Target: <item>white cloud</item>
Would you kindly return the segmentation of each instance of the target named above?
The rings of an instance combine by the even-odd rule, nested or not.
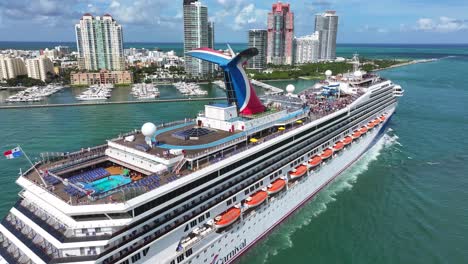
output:
[[[246,6],[236,15],[234,22],[234,29],[239,30],[243,28],[245,26],[249,24],[252,24],[257,22],[257,18],[266,20],[266,18],[262,12],[262,10],[258,10],[256,9],[254,4],[250,4]]]
[[[443,16],[437,19],[425,18],[421,18],[417,21],[415,29],[420,31],[433,32],[440,32],[444,33],[449,32],[455,32],[468,29],[468,25],[467,21],[459,20]]]
[[[120,3],[119,2],[114,0],[114,2],[113,0],[109,6],[109,8],[114,9],[115,9],[120,7]]]
[[[366,32],[386,33],[390,32],[389,31],[388,29],[374,26],[366,25],[362,26],[364,27],[358,28],[357,32],[361,33]]]
[[[214,12],[214,16],[209,18],[218,24],[223,24],[228,27],[236,31],[246,29],[247,26],[251,27],[262,26],[264,27],[266,25],[267,17],[268,10],[259,9],[252,3],[247,2],[244,0],[217,0],[217,2],[221,8]]]
[[[168,27],[174,27],[182,22],[182,17],[180,13],[175,16],[167,15],[166,14],[170,4],[164,0],[119,0],[121,1],[112,0],[106,10],[111,13],[119,23],[125,24],[148,25],[162,25]]]

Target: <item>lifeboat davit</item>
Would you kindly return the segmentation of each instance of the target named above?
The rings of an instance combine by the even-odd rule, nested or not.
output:
[[[324,159],[330,158],[332,156],[333,152],[331,149],[327,148],[321,155],[321,158]]]
[[[353,138],[354,137],[348,136],[344,138],[343,143],[345,146],[350,144],[351,142],[352,144]]]
[[[281,179],[277,179],[268,186],[267,192],[271,195],[276,193],[280,191],[284,188],[286,184],[285,180]]]
[[[360,135],[367,133],[368,129],[368,128],[364,126],[364,127],[361,128],[359,132],[362,134]]]
[[[352,135],[353,140],[354,139],[357,139],[361,136],[361,132],[356,130]]]
[[[215,225],[217,228],[221,228],[226,227],[234,223],[241,215],[241,209],[236,207],[232,207],[228,209],[228,210],[221,214],[216,217],[215,218]]]
[[[333,147],[335,151],[339,151],[342,150],[344,146],[343,142],[339,141],[335,143],[334,147]]]
[[[307,171],[307,167],[305,165],[301,165],[297,167],[296,167],[294,171],[289,172],[291,179],[295,179],[301,177],[305,175]]]
[[[309,165],[312,165],[310,166],[315,167],[321,164],[322,160],[323,159],[319,156],[314,156],[313,158],[309,160]]]
[[[251,196],[246,199],[245,205],[250,208],[255,207],[259,205],[264,202],[267,198],[268,197],[268,193],[265,191],[260,191]]]

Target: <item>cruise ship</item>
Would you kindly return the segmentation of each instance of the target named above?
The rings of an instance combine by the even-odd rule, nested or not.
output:
[[[223,69],[227,98],[226,102],[208,104],[193,118],[165,124],[144,123],[141,128],[109,140],[103,145],[53,156],[46,155],[29,169],[21,173],[16,182],[21,188],[19,199],[0,224],[0,263],[44,263],[109,264],[158,263],[173,264],[188,263],[227,264],[235,261],[354,163],[379,140],[395,110],[398,98],[404,94],[400,86],[373,73],[365,73],[357,69],[351,74],[333,76],[331,72],[327,72],[327,79],[295,95],[293,87],[288,87],[286,94],[258,97],[243,68],[247,60],[259,53],[254,47],[235,55],[232,51],[228,54],[204,48],[188,52],[191,56],[217,64]]]

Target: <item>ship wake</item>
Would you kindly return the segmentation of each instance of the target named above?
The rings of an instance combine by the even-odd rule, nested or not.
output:
[[[267,239],[258,245],[244,260],[248,260],[249,263],[268,263],[270,258],[273,257],[283,250],[294,247],[293,235],[298,231],[306,227],[316,218],[322,213],[326,211],[328,204],[335,201],[339,193],[347,190],[351,190],[358,178],[358,176],[367,171],[372,162],[378,159],[383,150],[396,147],[401,145],[398,141],[398,136],[394,134],[390,128],[379,141],[352,166],[327,187],[322,190],[312,201],[308,203],[301,209],[276,231],[269,235]]]

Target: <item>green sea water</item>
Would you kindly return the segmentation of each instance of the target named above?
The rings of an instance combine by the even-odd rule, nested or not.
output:
[[[282,224],[240,259],[240,263],[419,263],[466,263],[468,259],[468,139],[465,134],[468,129],[468,88],[465,80],[468,67],[468,47],[446,48],[408,47],[387,48],[387,52],[399,52],[414,58],[427,58],[429,53],[434,57],[454,56],[430,63],[413,65],[384,71],[380,74],[402,85],[406,91],[384,137],[357,163],[315,198]],[[0,110],[0,146],[4,151],[15,144],[21,144],[33,160],[43,151],[59,152],[68,151],[103,143],[106,139],[141,126],[146,121],[158,123],[195,116],[203,107],[204,102],[172,103],[98,106],[70,108]],[[27,162],[23,158],[12,160],[0,159],[0,217],[4,216],[15,202],[19,189],[14,183],[20,167],[27,168]],[[357,47],[377,56],[384,53],[381,48]],[[296,87],[300,90],[313,84],[309,81],[296,81]],[[216,88],[204,87],[213,93],[222,95],[222,91]],[[284,87],[292,81],[273,82],[280,87]],[[167,97],[178,95],[169,87]],[[121,97],[128,96],[126,92],[122,92]]]

